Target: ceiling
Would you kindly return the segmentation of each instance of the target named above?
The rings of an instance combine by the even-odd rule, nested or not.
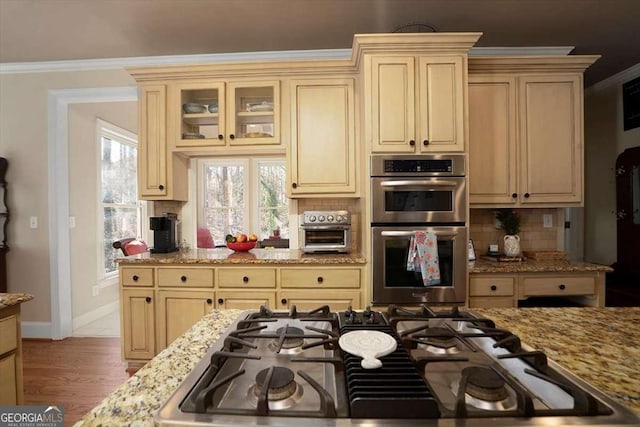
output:
[[[476,46],[512,47],[531,46],[576,46],[572,54],[599,54],[603,57],[585,72],[585,84],[589,86],[640,62],[640,0],[55,0],[0,0],[0,63],[13,63],[87,59],[266,51],[351,48],[353,34],[391,32],[398,27],[410,23],[427,23],[441,32],[484,32]]]

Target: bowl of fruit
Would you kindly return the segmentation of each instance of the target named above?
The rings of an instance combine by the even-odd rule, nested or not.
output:
[[[247,235],[243,233],[234,236],[230,234],[225,237],[227,248],[237,252],[244,252],[248,251],[252,249],[256,246],[258,238],[255,234],[251,234]]]

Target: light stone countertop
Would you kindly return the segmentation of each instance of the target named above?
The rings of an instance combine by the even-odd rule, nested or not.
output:
[[[30,301],[34,298],[33,295],[25,293],[0,293],[0,309],[3,309],[9,307],[26,302]]]
[[[582,262],[572,262],[553,260],[548,261],[536,260],[528,260],[520,262],[497,262],[480,258],[475,261],[469,263],[469,274],[480,273],[542,273],[546,272],[559,273],[568,272],[568,273],[591,272],[610,272],[614,270],[610,267],[605,265]]]
[[[626,308],[579,308],[472,309],[479,315],[492,319],[498,327],[508,329],[520,337],[522,341],[535,349],[543,350],[548,357],[640,415],[640,378],[638,371],[640,360],[640,307]],[[76,426],[100,426],[123,425],[154,426],[153,415],[203,356],[207,349],[240,314],[241,310],[214,310],[142,368],[76,424]]]
[[[335,254],[331,253],[315,254],[306,254],[297,249],[273,249],[269,248],[255,249],[245,252],[235,252],[226,248],[217,248],[213,249],[197,249],[186,251],[179,251],[161,254],[148,252],[141,254],[116,259],[120,265],[169,264],[188,264],[192,265],[223,264],[314,264],[318,265],[327,264],[365,264],[366,260],[360,254]]]

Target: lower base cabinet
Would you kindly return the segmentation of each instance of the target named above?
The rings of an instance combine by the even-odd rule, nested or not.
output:
[[[157,343],[159,349],[163,349],[169,345],[191,327],[214,307],[214,291],[209,291],[161,290],[157,292]]]
[[[350,307],[354,309],[361,309],[361,304],[360,302],[361,296],[359,291],[344,291],[338,290],[334,291],[294,290],[287,290],[279,293],[279,300],[281,308],[288,309],[294,304],[298,310],[310,310],[315,309],[324,305],[328,305],[332,311],[340,311],[345,310]]]
[[[156,354],[155,349],[155,305],[153,289],[147,288],[141,289],[123,289],[121,292],[121,324],[123,355],[124,359],[129,360],[149,360]]]
[[[228,309],[255,310],[262,306],[272,309],[276,308],[276,292],[241,290],[236,291],[217,291],[217,308],[222,309]]]
[[[21,332],[20,311],[20,305],[10,306],[0,310],[0,405],[18,405],[23,404],[23,380]]]
[[[524,300],[530,297],[566,297],[577,303],[588,306],[604,307],[605,301],[605,272],[593,271],[595,272],[563,273],[555,272],[498,274],[480,273],[474,273],[470,275],[469,288],[469,308],[494,308],[517,307],[519,300]]]

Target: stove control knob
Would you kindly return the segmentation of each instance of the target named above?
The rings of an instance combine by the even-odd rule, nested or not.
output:
[[[353,311],[351,306],[350,305],[346,311],[345,310],[344,316],[348,318],[355,314],[355,312]]]
[[[333,222],[334,218],[333,215],[328,215],[327,217],[327,221],[329,222]]]
[[[320,222],[324,222],[325,220],[325,219],[324,215],[320,215],[319,214],[318,219]]]
[[[372,313],[370,307],[371,306],[367,306],[365,310],[363,312],[363,316],[368,318],[371,317]]]
[[[341,215],[337,215],[336,217],[336,221],[339,223],[344,221],[346,219]]]
[[[378,323],[378,322],[375,317],[375,315],[371,315],[366,321],[367,324],[374,324]]]
[[[315,215],[312,215],[308,217],[309,222],[315,222],[316,220],[316,219]]]

